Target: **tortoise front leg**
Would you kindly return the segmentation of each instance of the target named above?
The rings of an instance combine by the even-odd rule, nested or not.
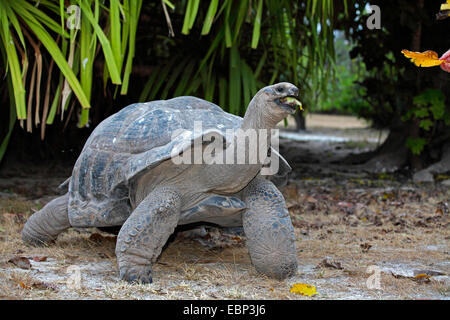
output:
[[[135,209],[122,227],[119,233],[116,246],[116,255],[118,263],[120,278],[129,282],[152,283],[152,265],[160,254],[163,247],[169,237],[173,232],[178,222],[181,208],[181,196],[174,188],[166,187],[160,187],[151,192]]]
[[[273,183],[261,177],[257,177],[244,189],[244,199],[248,208],[247,212],[243,214],[243,225],[247,240],[247,244],[251,260],[257,271],[277,279],[284,279],[295,274],[298,266],[296,251],[294,229],[283,196]]]

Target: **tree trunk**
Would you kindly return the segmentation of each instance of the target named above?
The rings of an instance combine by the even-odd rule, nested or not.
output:
[[[296,130],[299,131],[306,130],[306,123],[305,118],[302,112],[298,112],[295,114]]]
[[[434,182],[434,174],[441,174],[445,173],[450,172],[450,142],[443,145],[442,150],[441,160],[438,162],[431,165],[425,169],[419,171],[414,174],[413,179],[416,182]]]
[[[405,144],[408,130],[408,127],[399,122],[396,126],[392,126],[389,134],[386,140],[380,147],[373,151],[361,154],[351,155],[344,159],[343,163],[359,165],[364,171],[371,172],[395,172],[404,166],[408,158],[408,150]]]
[[[422,22],[419,16],[418,18],[417,25],[415,30],[412,36],[412,41],[411,46],[412,50],[417,52],[421,51]],[[409,136],[413,139],[416,139],[420,137],[420,131],[419,122],[417,119],[413,119],[410,124]],[[410,163],[413,170],[418,170],[422,169],[422,163],[421,159],[419,155],[413,154],[410,151]],[[418,76],[416,82],[416,88],[417,92],[421,92],[420,76]],[[419,11],[422,11],[424,6],[424,0],[418,0],[418,5]]]

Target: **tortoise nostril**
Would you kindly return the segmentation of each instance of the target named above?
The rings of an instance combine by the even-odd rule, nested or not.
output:
[[[292,87],[291,89],[290,87],[289,94],[294,96],[298,96],[299,90],[297,87]]]

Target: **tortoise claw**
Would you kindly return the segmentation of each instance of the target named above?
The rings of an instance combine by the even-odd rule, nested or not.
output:
[[[126,281],[130,283],[135,283],[148,284],[152,283],[152,270],[151,266],[145,265],[138,265],[140,266],[124,267],[120,268],[119,275],[120,273],[120,279]]]

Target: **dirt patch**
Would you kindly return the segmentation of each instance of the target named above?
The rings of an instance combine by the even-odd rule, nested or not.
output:
[[[317,128],[321,130],[325,128],[332,129],[340,129],[342,130],[359,128],[357,129],[364,129],[370,126],[370,123],[366,120],[357,118],[353,116],[341,115],[320,114],[310,113],[306,113],[306,126],[312,129]],[[295,128],[296,126],[295,120],[293,116],[290,116],[287,118],[288,128]],[[284,128],[284,121],[282,121],[279,126]]]
[[[257,274],[251,264],[243,236],[229,236],[214,228],[208,228],[206,233],[200,233],[189,236],[180,233],[166,248],[154,268],[154,283],[149,285],[134,285],[119,281],[114,254],[115,237],[100,232],[96,229],[72,229],[61,235],[55,244],[42,248],[32,248],[23,244],[19,235],[24,221],[37,204],[30,201],[20,201],[21,210],[10,213],[11,201],[1,203],[0,278],[1,298],[6,299],[130,299],[346,299],[353,298],[370,299],[374,298],[391,299],[447,299],[449,292],[449,255],[448,208],[441,202],[450,196],[446,191],[405,190],[392,197],[392,190],[374,189],[362,195],[360,187],[343,189],[332,185],[325,187],[316,181],[306,181],[288,185],[283,191],[287,199],[296,232],[298,256],[300,263],[297,275],[284,281],[277,281]],[[288,291],[294,283],[306,283],[317,287],[318,294],[312,298],[292,294]],[[425,283],[413,279],[416,270],[423,270],[436,273]],[[30,261],[31,269],[20,267],[8,261],[15,257],[24,257]],[[379,287],[367,287],[368,279],[379,271]],[[78,273],[80,277],[79,287],[73,281]],[[335,264],[323,264],[324,259]],[[427,196],[423,203],[420,196]]]

